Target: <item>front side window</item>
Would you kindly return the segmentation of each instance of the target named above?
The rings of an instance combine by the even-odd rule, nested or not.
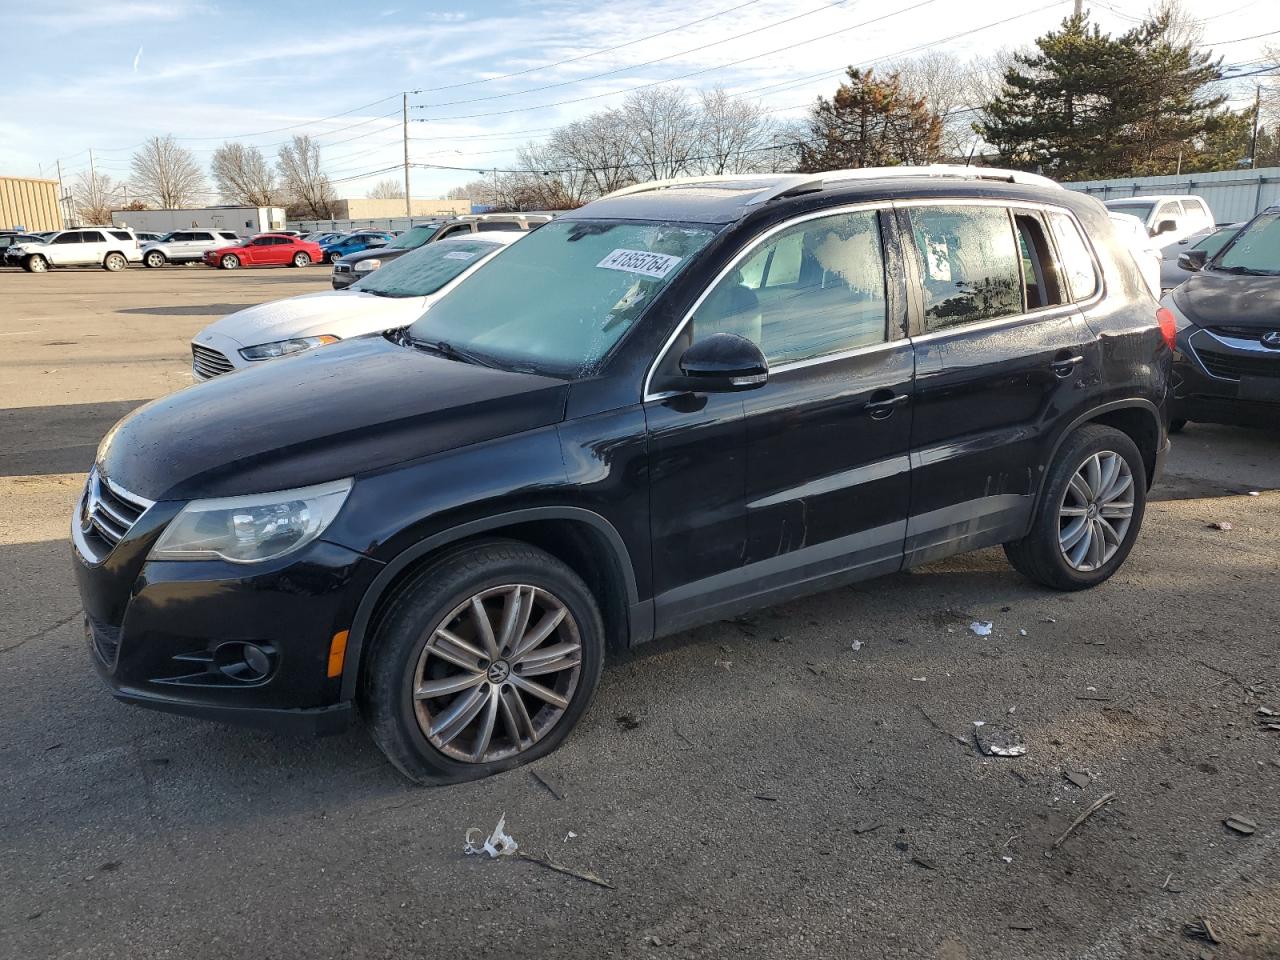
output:
[[[1048,217],[1057,247],[1063,270],[1066,275],[1072,297],[1077,302],[1089,299],[1099,288],[1099,279],[1097,270],[1087,244],[1072,218],[1064,213],[1051,211]]]
[[[1258,275],[1280,275],[1280,211],[1260,215],[1238,232],[1213,260],[1213,269],[1231,273]]]
[[[1022,264],[1007,209],[999,207],[932,206],[909,208],[908,215],[921,279],[925,333],[1018,314],[1023,311]]]
[[[398,249],[416,249],[429,241],[439,229],[439,225],[425,225],[412,228],[397,238],[393,243]]]
[[[50,242],[55,245],[66,244],[77,244],[82,242],[82,238],[80,232],[69,232],[58,235]]]
[[[410,327],[413,341],[444,342],[505,367],[576,378],[592,374],[606,355],[717,232],[718,227],[637,221],[559,220],[529,234],[468,277]]]
[[[452,280],[501,248],[499,244],[465,238],[455,238],[424,246],[413,252],[392,260],[380,269],[352,285],[351,289],[381,296],[398,298],[427,296],[435,293]]]
[[[813,219],[783,230],[767,239],[718,282],[692,315],[686,345],[722,332],[737,334],[755,342],[771,365],[808,360],[885,342],[887,311],[883,255],[877,212],[868,210]]]

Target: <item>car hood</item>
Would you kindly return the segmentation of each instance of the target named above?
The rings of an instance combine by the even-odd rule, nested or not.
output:
[[[410,249],[395,247],[386,246],[382,247],[370,248],[347,254],[341,258],[341,263],[352,264],[364,260],[376,258],[389,259],[404,255]]]
[[[101,473],[133,493],[154,500],[183,500],[289,489],[365,473],[451,449],[560,422],[569,386],[555,378],[498,370],[450,360],[371,335],[211,379],[148,403],[114,425],[100,446],[96,462]]]
[[[1173,292],[1173,303],[1186,317],[1198,326],[1225,325],[1271,329],[1280,328],[1280,276],[1258,276],[1227,274],[1210,269],[1195,272]]]
[[[229,338],[242,346],[262,344],[298,336],[329,334],[343,338],[408,325],[418,318],[426,308],[429,297],[396,298],[382,297],[359,291],[329,290],[258,305],[230,314],[201,331],[193,340],[199,344],[207,333],[213,332]]]

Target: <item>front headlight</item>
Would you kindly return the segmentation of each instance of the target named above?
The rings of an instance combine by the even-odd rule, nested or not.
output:
[[[331,335],[314,336],[288,339],[243,348],[239,351],[244,360],[255,361],[274,359],[336,342],[341,338]]]
[[[264,494],[192,501],[185,506],[168,526],[151,552],[150,558],[157,560],[199,560],[220,559],[235,563],[253,563],[277,558],[296,550],[316,539],[336,517],[351,489],[352,479],[344,479],[310,487]]]
[[[359,261],[354,265],[355,272],[368,272],[378,269],[382,263],[380,259],[374,258],[365,260]]]

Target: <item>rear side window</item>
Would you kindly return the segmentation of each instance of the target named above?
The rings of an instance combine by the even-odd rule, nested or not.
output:
[[[105,243],[106,240],[102,233],[98,231],[84,231],[82,235],[83,242],[92,243]]]
[[[1066,299],[1062,282],[1043,223],[1037,215],[1029,213],[1015,213],[1014,220],[1022,266],[1026,309],[1030,311],[1065,303]]]
[[[1022,263],[1008,211],[999,207],[942,206],[908,209],[913,243],[918,259],[922,281],[925,333],[970,323],[1016,315],[1023,312]]]
[[[238,235],[236,233],[227,231],[229,232],[220,232],[218,236],[222,239],[230,240],[234,240],[238,239]]]
[[[110,231],[112,236],[121,241],[132,241],[134,237],[123,231]]]
[[[197,232],[189,235],[191,241],[211,241],[215,238],[210,233],[204,232]]]
[[[1050,212],[1048,218],[1057,246],[1062,268],[1067,280],[1071,297],[1077,302],[1089,299],[1099,290],[1099,279],[1093,258],[1087,245],[1073,219],[1065,213]]]
[[[772,365],[808,360],[886,341],[886,299],[883,255],[877,213],[869,210],[814,219],[788,228],[769,238],[718,283],[692,316],[692,343],[723,331],[745,337],[756,343]]]
[[[507,231],[518,231],[522,229],[521,225],[516,222],[503,222],[481,221],[478,225],[478,232]]]

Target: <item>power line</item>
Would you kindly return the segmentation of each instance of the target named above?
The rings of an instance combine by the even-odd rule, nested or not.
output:
[[[1202,46],[1221,46],[1263,38],[1280,34],[1280,30],[1277,30],[1264,33],[1229,40],[1206,42]]]

